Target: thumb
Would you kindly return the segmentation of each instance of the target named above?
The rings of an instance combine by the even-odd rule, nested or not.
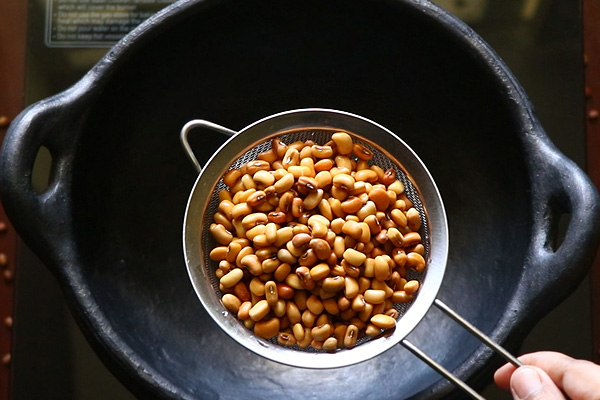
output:
[[[565,400],[566,398],[546,373],[542,369],[532,366],[523,366],[514,371],[510,379],[510,387],[514,400]]]

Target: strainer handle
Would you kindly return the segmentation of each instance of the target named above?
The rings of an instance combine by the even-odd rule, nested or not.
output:
[[[189,144],[188,137],[189,132],[194,128],[201,127],[218,132],[225,135],[230,137],[236,134],[237,132],[224,127],[214,123],[205,120],[198,119],[192,120],[185,124],[181,130],[180,137],[181,142],[188,157],[199,174],[202,170],[202,167],[194,153]]]
[[[434,305],[462,326],[472,334],[499,354],[516,367],[520,367],[524,364],[509,352],[474,326],[439,299],[435,299]],[[486,400],[470,387],[463,381],[458,378],[445,368],[427,355],[416,346],[406,339],[402,339],[401,344],[437,372],[474,399],[481,400]]]

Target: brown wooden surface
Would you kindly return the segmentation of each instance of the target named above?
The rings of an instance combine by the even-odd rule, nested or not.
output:
[[[27,1],[19,0],[1,0],[0,5],[0,144],[3,139],[10,122],[23,108],[25,61],[26,19]],[[13,228],[10,224],[0,202],[0,362],[0,400],[9,399],[10,394],[12,333],[14,302],[14,284],[18,238]]]
[[[600,61],[600,0],[583,0],[584,51],[586,59],[586,69],[585,73],[587,105],[587,172],[597,187],[600,188]],[[600,251],[591,270],[592,319],[593,355],[593,360],[600,363]]]

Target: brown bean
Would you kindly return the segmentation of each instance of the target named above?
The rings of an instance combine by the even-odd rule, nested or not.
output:
[[[280,327],[280,321],[278,317],[274,317],[265,321],[257,321],[254,326],[254,333],[258,336],[262,338],[267,339],[271,338],[277,335],[279,331]]]

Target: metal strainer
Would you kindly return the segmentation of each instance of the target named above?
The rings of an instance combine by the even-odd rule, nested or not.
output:
[[[433,179],[420,159],[399,137],[380,125],[362,117],[341,111],[322,109],[300,109],[276,114],[260,120],[237,132],[203,120],[192,120],[182,128],[181,137],[184,148],[199,174],[188,201],[184,224],[183,241],[185,259],[190,279],[200,300],[215,322],[232,338],[250,350],[268,359],[295,367],[312,368],[336,368],[358,363],[376,356],[400,343],[445,377],[475,398],[481,398],[478,394],[414,346],[406,337],[419,323],[434,303],[439,308],[516,366],[522,365],[518,360],[458,315],[436,297],[443,280],[448,251],[448,227],[442,199]],[[420,281],[420,289],[412,302],[396,305],[399,315],[396,328],[374,339],[365,338],[353,348],[327,352],[280,345],[276,340],[265,340],[258,337],[227,311],[220,300],[219,281],[214,274],[217,264],[209,258],[210,251],[216,244],[208,229],[219,204],[218,193],[225,186],[221,178],[228,171],[256,158],[258,154],[269,149],[272,137],[280,137],[285,144],[310,139],[319,144],[327,142],[335,131],[345,131],[353,135],[354,140],[368,147],[374,155],[370,163],[385,169],[394,168],[405,186],[406,194],[420,214],[421,222],[420,232],[425,249],[426,269],[421,273],[412,271],[408,278]],[[187,138],[189,132],[199,126],[231,136],[209,160],[202,168],[190,148]]]

